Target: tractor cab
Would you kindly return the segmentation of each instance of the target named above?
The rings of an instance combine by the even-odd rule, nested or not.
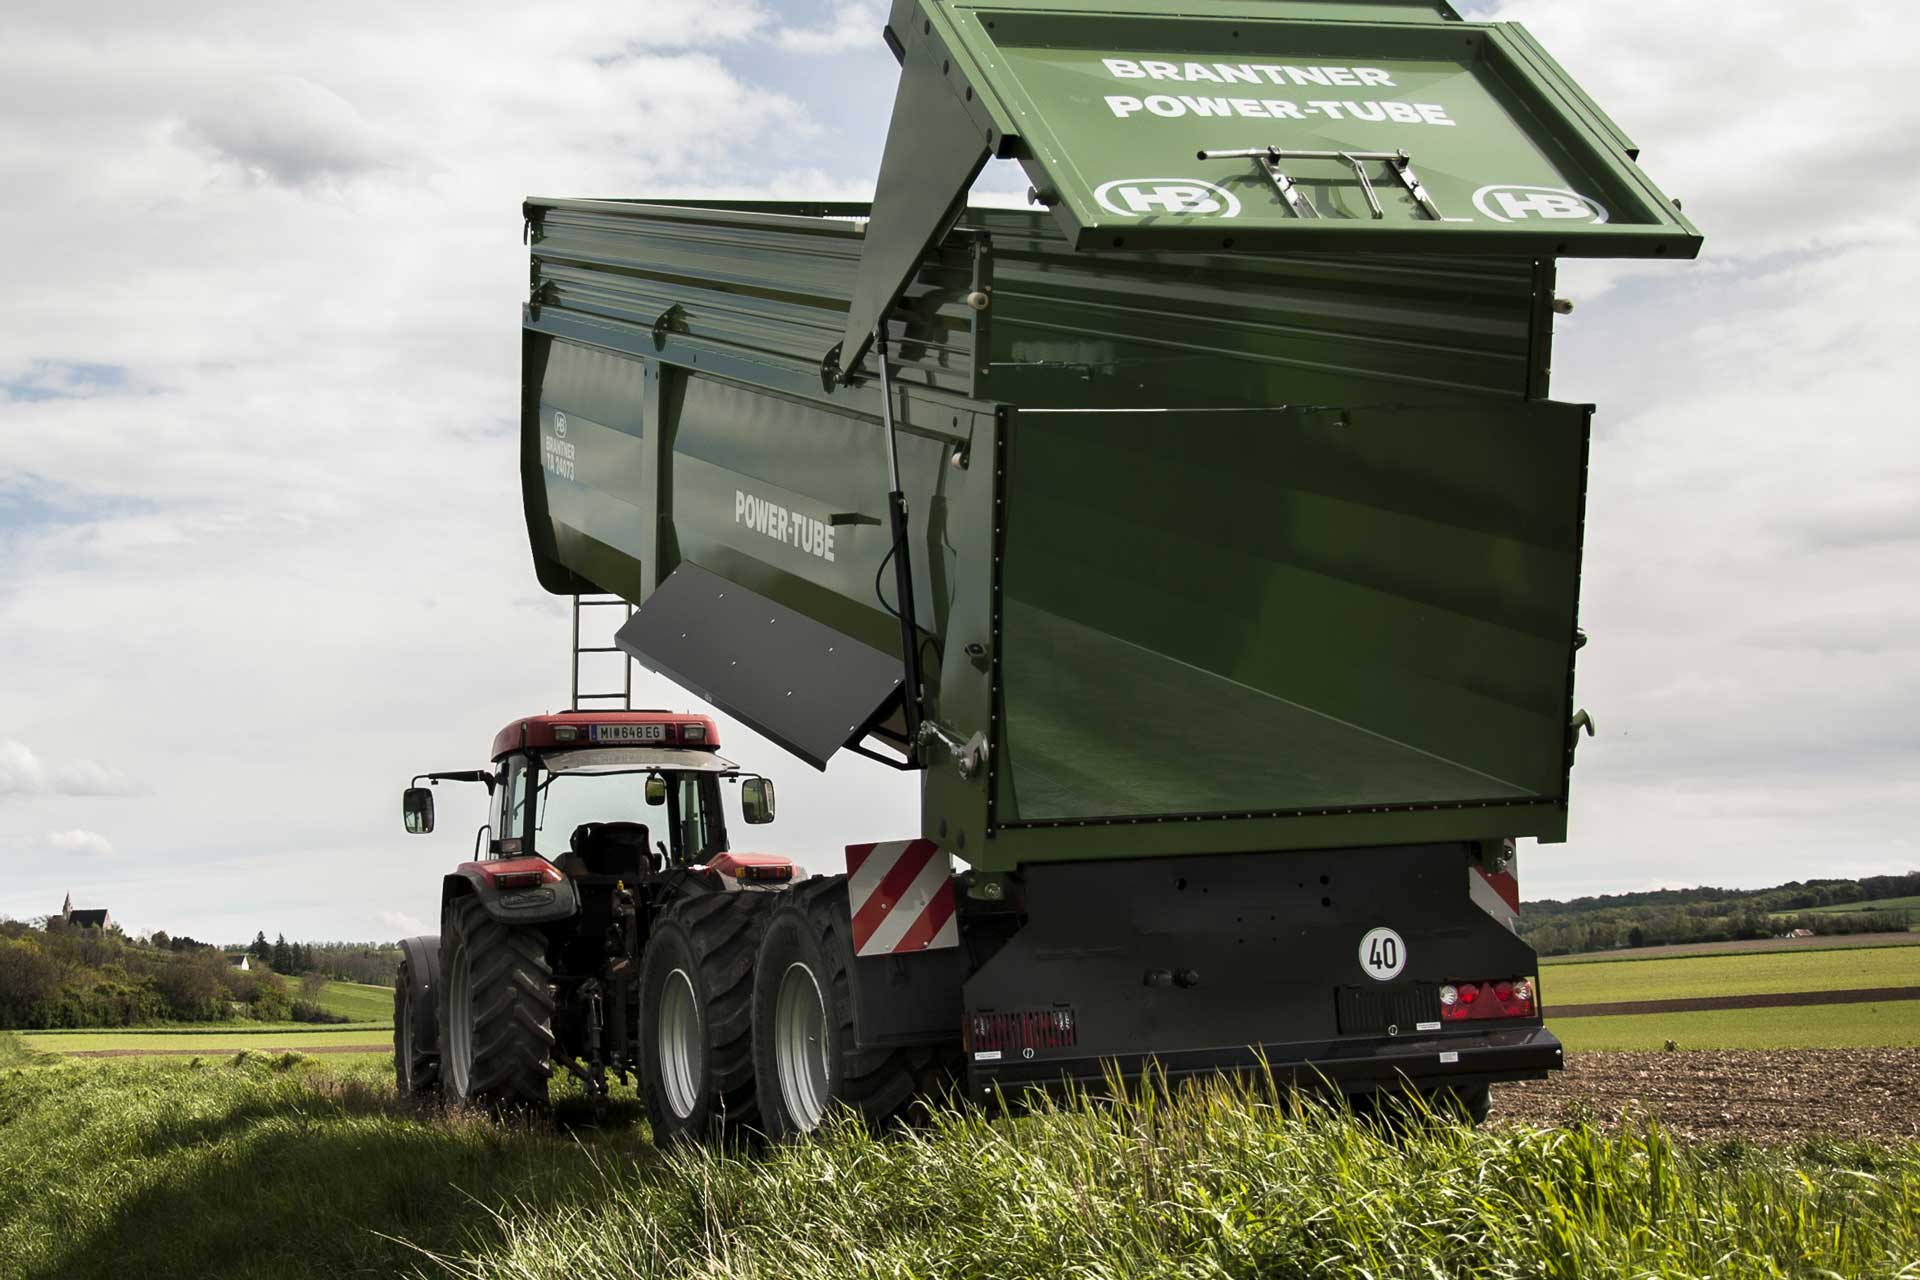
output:
[[[676,868],[708,866],[728,851],[728,810],[750,825],[772,821],[775,795],[770,780],[745,773],[719,753],[718,729],[710,717],[655,711],[568,712],[520,718],[503,728],[492,742],[493,771],[422,774],[408,791],[405,809],[409,831],[432,829],[432,793],[420,782],[480,781],[490,792],[488,820],[476,842],[476,862],[518,861],[537,856],[570,878],[613,876],[637,882]]]

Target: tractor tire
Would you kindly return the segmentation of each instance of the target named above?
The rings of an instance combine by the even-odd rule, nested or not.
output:
[[[898,1120],[914,1100],[943,1092],[957,1079],[960,1043],[861,1049],[855,1043],[852,980],[853,956],[846,876],[812,878],[785,895],[768,926],[756,961],[753,1003],[753,1045],[762,1132],[779,1141],[813,1132],[834,1111],[850,1111],[874,1129]]]
[[[397,1096],[404,1102],[431,1102],[440,1094],[440,1054],[436,1005],[440,983],[440,953],[438,937],[417,937],[402,942],[402,958],[397,969],[394,996],[394,1053]]]
[[[476,897],[458,898],[448,907],[443,924],[438,1012],[442,1048],[441,1081],[448,1102],[501,1112],[545,1107],[554,1045],[555,998],[545,936],[538,928],[507,925],[493,919]]]
[[[715,892],[680,899],[667,906],[651,927],[640,974],[640,1091],[656,1144],[715,1143],[753,1131],[757,1122],[757,1093],[753,1069],[751,1015],[754,962],[762,936],[780,895],[763,892]]]

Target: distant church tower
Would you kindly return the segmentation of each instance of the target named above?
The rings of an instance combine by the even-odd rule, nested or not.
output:
[[[62,921],[70,921],[72,913],[71,895],[69,891],[64,899],[61,914]]]

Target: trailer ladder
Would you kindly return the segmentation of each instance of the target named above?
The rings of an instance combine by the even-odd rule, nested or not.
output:
[[[635,607],[625,599],[614,595],[572,595],[572,632],[571,677],[569,710],[586,710],[582,703],[617,704],[617,709],[632,710],[633,663],[623,650],[611,643],[596,645],[582,643],[582,612],[586,609],[619,607],[623,610],[615,629],[634,615]],[[588,654],[621,654],[622,687],[614,691],[582,693],[582,658]],[[614,705],[601,705],[596,709],[613,710]]]

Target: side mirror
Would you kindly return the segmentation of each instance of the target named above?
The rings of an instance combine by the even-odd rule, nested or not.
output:
[[[664,778],[656,774],[647,776],[645,787],[645,801],[650,806],[659,806],[666,803],[667,795],[667,785]]]
[[[406,830],[412,834],[424,834],[433,832],[435,823],[433,794],[428,787],[408,787],[403,794],[403,812]]]
[[[740,793],[743,815],[747,824],[758,825],[773,822],[775,815],[775,790],[772,781],[762,776],[754,776],[742,780]]]

